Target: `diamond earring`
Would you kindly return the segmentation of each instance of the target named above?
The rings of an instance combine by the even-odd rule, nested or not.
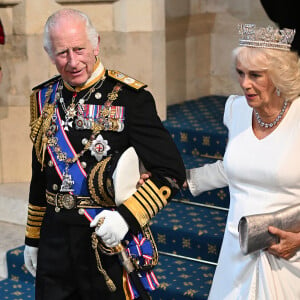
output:
[[[278,89],[280,88],[276,88],[276,92],[277,96],[280,96],[281,94],[280,90]]]

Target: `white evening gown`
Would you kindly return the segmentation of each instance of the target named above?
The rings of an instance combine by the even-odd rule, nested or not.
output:
[[[269,254],[265,251],[257,251],[253,254],[243,255],[240,249],[238,235],[238,222],[242,216],[254,214],[271,212],[300,202],[300,97],[295,100],[284,118],[273,132],[262,140],[258,140],[252,131],[252,109],[248,106],[245,97],[230,96],[226,103],[224,115],[224,124],[228,127],[229,133],[228,143],[224,157],[224,170],[229,179],[230,199],[230,207],[222,247],[209,298],[211,300],[248,300],[252,299],[259,300],[300,300],[300,251],[290,260],[279,259]]]

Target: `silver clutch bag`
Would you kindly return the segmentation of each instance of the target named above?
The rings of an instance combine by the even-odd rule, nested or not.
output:
[[[271,213],[251,215],[242,217],[239,222],[238,228],[239,232],[239,238],[240,246],[242,251],[245,255],[253,252],[257,250],[267,248],[273,244],[279,242],[278,237],[268,232],[268,226],[273,226],[286,231],[295,232],[300,232],[300,204],[297,204]]]

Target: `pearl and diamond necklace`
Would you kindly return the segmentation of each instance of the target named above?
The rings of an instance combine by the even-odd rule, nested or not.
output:
[[[256,119],[258,123],[261,127],[267,128],[271,128],[275,126],[281,119],[287,107],[289,101],[285,100],[282,108],[278,115],[274,121],[270,123],[263,122],[257,111],[254,110]]]

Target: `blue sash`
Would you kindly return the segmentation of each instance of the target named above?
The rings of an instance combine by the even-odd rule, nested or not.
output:
[[[77,160],[76,163],[70,164],[69,169],[69,173],[74,180],[74,183],[72,187],[74,190],[72,193],[76,195],[88,196],[88,189],[86,179],[87,175],[85,171],[82,167],[79,160]],[[56,126],[60,129],[56,132],[55,136],[58,140],[61,151],[65,152],[68,158],[75,158],[76,153],[67,136],[63,127],[62,126],[61,117],[59,113],[58,107],[55,108],[56,120]],[[59,160],[53,146],[48,146],[47,149],[52,161],[59,176],[62,180],[64,171],[66,167],[66,163]],[[47,87],[40,90],[39,97],[39,108],[41,113],[45,104],[46,97],[46,93],[48,89]],[[59,83],[58,81],[53,87],[49,102],[51,104],[54,102],[56,93]]]
[[[151,264],[153,256],[153,248],[151,242],[144,237],[140,232],[137,236],[130,233],[128,233],[126,237],[130,241],[126,248],[128,255],[135,259],[139,261],[140,265],[144,265]],[[159,287],[159,283],[153,271],[149,270],[150,271],[140,271],[139,274],[141,282],[145,289],[150,292],[154,291],[155,289]],[[130,293],[131,299],[135,299],[139,297],[139,293],[127,273],[126,275],[127,277],[128,286]]]

